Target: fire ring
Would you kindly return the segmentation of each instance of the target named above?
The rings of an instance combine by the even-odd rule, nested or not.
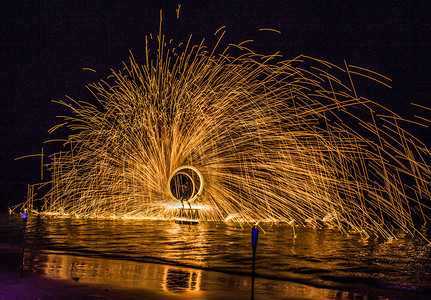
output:
[[[204,186],[204,182],[203,177],[199,170],[192,166],[181,166],[171,173],[169,178],[167,187],[170,197],[174,200],[182,202],[191,202],[197,199],[202,193]]]

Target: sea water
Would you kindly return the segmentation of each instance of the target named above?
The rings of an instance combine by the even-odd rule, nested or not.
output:
[[[318,287],[353,292],[362,295],[399,295],[400,298],[417,296],[421,298],[431,297],[431,247],[426,240],[418,235],[414,237],[401,233],[397,234],[397,239],[389,240],[373,236],[366,238],[356,234],[344,235],[333,229],[294,228],[287,224],[271,224],[261,223],[256,253],[256,277],[298,283]],[[171,221],[149,220],[76,219],[32,215],[29,219],[26,232],[26,248],[34,250],[49,250],[60,251],[67,254],[154,263],[216,271],[224,273],[250,276],[252,255],[251,236],[251,228],[249,224],[201,223],[197,225],[181,225]],[[2,214],[0,220],[0,244],[20,246],[22,242],[23,224],[19,214]],[[429,239],[427,229],[423,228],[422,234]]]

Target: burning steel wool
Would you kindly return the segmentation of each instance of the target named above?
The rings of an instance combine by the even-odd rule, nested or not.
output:
[[[51,130],[67,126],[71,132],[60,151],[52,155],[49,167],[51,174],[50,189],[44,197],[46,212],[67,214],[75,217],[174,218],[177,208],[186,205],[198,209],[200,221],[269,222],[286,222],[300,226],[333,227],[345,233],[353,231],[366,235],[373,234],[391,238],[397,228],[414,235],[417,222],[421,224],[429,220],[430,192],[430,168],[428,164],[430,153],[426,146],[399,125],[405,121],[399,115],[360,95],[355,89],[354,79],[360,77],[386,85],[389,79],[372,71],[352,65],[337,66],[328,62],[304,56],[286,60],[278,55],[261,55],[250,50],[242,44],[219,50],[206,48],[203,43],[192,46],[191,42],[175,48],[160,34],[157,39],[146,38],[146,62],[137,62],[132,55],[122,70],[115,72],[107,79],[88,86],[95,98],[88,102],[71,100],[57,102],[70,108],[72,115],[64,117],[64,122]]]

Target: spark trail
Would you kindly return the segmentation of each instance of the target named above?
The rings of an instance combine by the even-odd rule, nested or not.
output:
[[[57,127],[68,126],[70,133],[61,151],[52,155],[49,167],[52,176],[51,189],[45,196],[46,212],[59,212],[79,217],[115,217],[172,219],[177,205],[169,196],[168,180],[173,171],[187,164],[199,170],[205,181],[205,190],[192,204],[200,209],[200,220],[262,221],[289,222],[303,226],[330,226],[345,232],[353,230],[368,235],[372,233],[386,237],[394,236],[393,227],[414,235],[416,218],[423,223],[429,220],[430,183],[429,149],[399,125],[405,121],[395,113],[359,95],[353,84],[358,75],[387,86],[388,79],[374,72],[347,64],[341,67],[321,60],[303,56],[288,61],[277,55],[260,55],[240,45],[229,47],[223,50],[209,50],[202,44],[191,46],[190,41],[181,50],[166,44],[165,37],[159,35],[155,57],[151,56],[151,40],[147,40],[145,62],[141,66],[132,56],[121,71],[113,71],[110,78],[88,86],[94,96],[93,101],[58,101],[73,112]],[[231,50],[240,54],[228,55]]]

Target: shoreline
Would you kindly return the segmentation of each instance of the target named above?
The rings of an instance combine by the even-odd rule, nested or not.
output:
[[[247,268],[228,268],[220,270],[186,264],[181,259],[171,260],[144,255],[154,255],[151,249],[142,252],[140,257],[127,256],[124,252],[107,252],[93,250],[91,243],[97,243],[98,239],[91,239],[84,251],[74,251],[75,247],[70,247],[48,250],[43,247],[26,248],[24,276],[20,277],[20,268],[22,261],[22,244],[20,245],[19,226],[13,226],[7,222],[0,243],[0,299],[174,299],[251,299],[252,275],[246,273]],[[289,273],[289,264],[285,268],[287,276],[280,278],[275,270],[263,266],[259,268],[255,281],[255,299],[423,299],[427,299],[430,289],[425,286],[387,284],[385,281],[373,282],[367,277],[363,278],[359,275],[350,277],[339,273],[334,269],[332,273],[325,275],[307,276],[302,271]],[[206,265],[211,265],[211,255],[208,255]],[[152,243],[146,246],[152,247]]]
[[[26,249],[23,278],[19,276],[22,259],[22,248],[17,245],[0,244],[0,299],[109,299],[234,299],[238,300],[251,298],[251,290],[252,278],[246,275],[227,273],[211,270],[152,262],[144,262],[112,258],[87,256],[83,254],[46,250]],[[260,277],[255,277],[254,299],[361,299],[427,299],[428,295],[423,291],[409,290],[396,286],[381,289],[364,285],[355,291],[338,288],[319,287],[296,282]]]
[[[153,299],[251,299],[251,277],[205,270],[152,263],[130,261],[65,254],[54,254],[32,251],[26,251],[24,273],[20,278],[21,253],[14,251],[7,251],[1,250],[1,264],[6,267],[0,272],[0,299]],[[314,287],[296,283],[273,280],[262,278],[255,278],[255,299],[325,299],[346,298],[357,295],[353,293]]]

